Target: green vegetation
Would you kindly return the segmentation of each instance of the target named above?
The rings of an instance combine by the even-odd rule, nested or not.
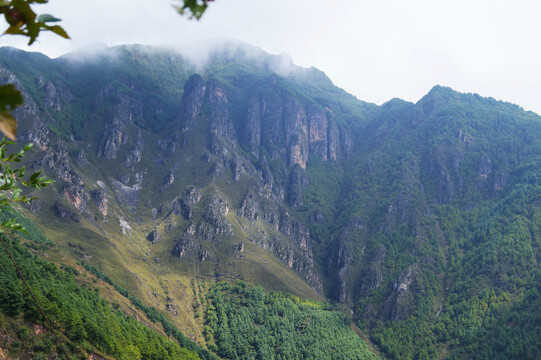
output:
[[[328,305],[315,301],[307,300],[275,291],[266,292],[262,287],[251,287],[241,281],[233,285],[222,283],[215,284],[210,288],[206,297],[207,303],[205,314],[205,335],[211,346],[220,356],[229,359],[363,359],[377,359],[367,346],[350,328],[350,320]]]
[[[148,319],[155,323],[158,322],[162,325],[165,332],[168,336],[171,336],[176,339],[181,346],[198,354],[199,358],[208,360],[217,358],[214,355],[203,349],[188,339],[171,323],[160,313],[154,308],[145,305],[138,299],[130,295],[127,290],[117,285],[107,276],[94,267],[83,262],[84,267],[93,274],[114,287],[116,291],[117,291],[131,301],[134,306],[144,312]]]
[[[541,348],[540,325],[535,311],[539,308],[539,261],[541,254],[539,235],[541,168],[539,164],[541,121],[535,114],[524,112],[516,106],[468,94],[458,94],[446,88],[436,87],[416,105],[396,100],[383,105],[370,124],[363,150],[348,173],[353,190],[339,216],[348,220],[353,213],[368,225],[354,240],[363,245],[365,254],[372,254],[384,248],[385,258],[378,264],[363,263],[358,257],[358,270],[349,272],[350,281],[360,281],[376,272],[385,275],[375,290],[360,292],[356,301],[356,321],[391,359],[532,359],[538,357]],[[406,268],[417,269],[409,291],[401,293],[395,287]]]
[[[198,356],[141,324],[132,317],[112,308],[108,302],[100,298],[96,291],[79,285],[75,282],[76,269],[67,267],[63,270],[53,263],[45,261],[34,255],[16,239],[4,237],[20,268],[49,319],[60,328],[69,340],[69,348],[74,356],[84,359],[89,352],[97,351],[111,355],[118,359],[198,359]],[[0,308],[2,315],[0,324],[9,329],[14,321],[23,324],[43,324],[43,319],[34,302],[22,284],[6,253],[3,250],[0,254]],[[41,336],[34,338],[32,342],[25,341],[29,335],[23,326],[18,329],[19,335],[14,344],[8,344],[8,350],[15,355],[20,354],[48,355],[55,352],[61,355],[52,335],[47,331]]]
[[[182,57],[135,47],[117,47],[82,66],[75,56],[54,60],[6,49],[0,50],[0,63],[14,72],[36,104],[55,141],[75,137],[66,147],[74,171],[80,173],[87,190],[102,189],[110,202],[105,222],[90,198],[80,222],[58,218],[51,205],[63,191],[63,183],[46,193],[47,207],[37,216],[57,242],[59,249],[78,261],[88,259],[83,267],[109,284],[169,336],[202,359],[215,356],[191,344],[170,322],[197,338],[204,331],[210,349],[223,358],[349,358],[373,356],[351,330],[349,320],[326,305],[242,284],[204,286],[215,280],[239,279],[318,298],[293,270],[305,270],[313,262],[329,299],[343,302],[344,311],[353,310],[353,320],[388,359],[534,359],[541,353],[540,329],[541,183],[541,118],[516,106],[437,86],[417,104],[394,99],[379,107],[361,102],[333,87],[328,78],[314,69],[299,69],[286,75],[277,74],[275,56],[252,57],[241,53],[215,53],[202,73],[207,89],[216,83],[224,92],[237,138],[220,138],[216,147],[208,131],[214,115],[207,97],[203,99],[195,128],[183,134],[179,114],[184,82],[194,70]],[[313,152],[308,155],[306,187],[292,183],[286,133],[287,108],[301,103],[298,120],[315,108],[340,128],[334,133],[337,159],[322,160]],[[205,219],[210,195],[220,193],[227,199],[227,218],[235,235],[218,240],[199,240],[201,219]],[[119,128],[125,141],[105,167],[97,155],[106,122],[111,125],[117,105],[134,120]],[[172,213],[171,201],[181,195],[188,184],[197,187],[203,194],[190,219]],[[256,119],[262,124],[259,142],[249,143],[243,140],[250,103],[253,99],[270,111]],[[121,204],[114,180],[125,178],[126,185],[133,186],[140,176],[142,188],[133,204]],[[73,98],[61,97],[63,111],[44,105],[47,81],[53,82],[57,91],[69,90]],[[191,223],[195,239],[182,259],[171,256],[171,250]],[[37,252],[50,244],[38,229],[25,225],[36,242],[27,245]],[[239,216],[239,208],[248,194],[254,193],[254,218]],[[271,172],[266,180],[278,193],[260,195],[264,158]],[[303,245],[312,257],[304,263],[289,261],[288,253]],[[293,187],[303,198],[303,205],[293,209],[286,206]],[[294,245],[297,219],[311,234]],[[178,314],[170,318],[150,306],[152,302]],[[155,228],[162,240],[151,244],[145,238]],[[133,229],[122,234],[119,224],[120,215]],[[82,152],[89,164],[79,166],[74,159]],[[283,245],[280,262],[271,252]],[[127,165],[132,152],[142,158]],[[310,121],[300,125],[310,134]],[[237,179],[231,173],[245,166]],[[140,132],[144,145],[135,147]],[[163,180],[170,168],[174,179]],[[244,251],[234,249],[242,242]]]

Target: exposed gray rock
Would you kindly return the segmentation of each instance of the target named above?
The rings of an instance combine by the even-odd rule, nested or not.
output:
[[[118,181],[112,181],[115,186],[115,191],[117,198],[121,204],[130,206],[131,207],[135,207],[138,205],[140,197],[140,190],[142,189],[141,184],[137,183],[130,187]]]
[[[157,228],[156,228],[150,232],[147,236],[147,240],[153,244],[157,243],[160,241],[161,237],[159,232]]]
[[[305,188],[309,186],[309,179],[303,169],[299,166],[294,166],[291,172],[289,182],[289,204],[294,208],[298,208],[304,204],[303,196],[303,192]]]
[[[328,156],[328,122],[325,114],[322,109],[312,106],[308,112],[309,134],[309,152],[317,157],[322,160],[327,160]]]
[[[132,151],[129,153],[125,161],[124,162],[124,166],[133,171],[135,168],[135,164],[139,163],[142,159],[142,156],[144,148],[144,143],[142,134],[141,130],[139,130],[137,140]]]
[[[244,128],[241,139],[242,143],[247,147],[250,152],[258,158],[259,156],[259,149],[261,140],[262,118],[262,112],[260,102],[255,98],[250,98],[246,115],[246,119],[244,123]]]
[[[259,216],[258,212],[259,210],[259,202],[256,198],[256,196],[253,192],[249,192],[245,197],[241,203],[237,213],[238,216],[245,217],[254,220],[258,220]]]
[[[67,207],[61,204],[60,202],[56,201],[55,204],[55,208],[57,212],[57,216],[62,219],[66,219],[71,220],[76,222],[80,222],[81,218],[80,215],[72,211]]]
[[[35,200],[31,200],[30,203],[22,203],[22,204],[26,209],[32,213],[36,213],[40,211],[42,207],[43,203],[43,201],[39,199],[33,199]]]
[[[291,98],[287,98],[284,107],[284,117],[288,155],[288,162],[291,167],[298,163],[302,169],[306,169],[306,164],[308,157],[309,144],[308,139],[308,127],[306,114],[304,109],[299,102]]]
[[[103,216],[107,216],[108,206],[108,199],[103,189],[95,189],[90,192],[91,197],[94,201],[99,211],[101,212]]]
[[[126,127],[129,124],[133,123],[134,118],[143,118],[142,103],[123,92],[117,92],[111,84],[99,93],[96,106],[105,99],[109,98],[113,98],[116,104],[108,110],[107,118],[107,122],[98,147],[98,156],[113,160],[116,156],[121,146],[127,142],[128,138]]]
[[[424,292],[424,288],[421,271],[417,265],[410,265],[403,270],[403,271],[393,283],[393,293],[385,305],[385,310],[388,315],[388,319],[392,321],[397,321],[406,319],[411,313],[414,308],[414,295]]]
[[[184,91],[181,102],[180,119],[182,132],[189,131],[197,126],[196,119],[201,109],[206,88],[203,78],[198,74],[193,74],[187,81],[184,86]]]
[[[173,201],[171,206],[173,211],[176,215],[183,215],[185,219],[189,220],[192,216],[194,207],[201,199],[202,195],[201,191],[194,186],[188,186],[181,196]]]
[[[234,245],[231,247],[230,256],[235,257],[233,258],[238,258],[242,257],[242,253],[244,252],[244,244],[242,241],[241,243]]]
[[[196,247],[196,240],[195,236],[191,233],[187,231],[187,232],[182,235],[179,239],[176,246],[175,247],[172,252],[174,256],[181,258],[183,258],[191,251]]]
[[[229,140],[229,146],[235,147],[236,137],[236,132],[229,114],[228,107],[228,100],[224,90],[215,84],[210,84],[208,87],[208,99],[211,108],[210,125],[210,129],[211,133]],[[217,154],[223,153],[221,152]]]

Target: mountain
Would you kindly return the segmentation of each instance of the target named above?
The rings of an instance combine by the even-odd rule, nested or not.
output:
[[[307,343],[309,339],[339,344],[334,354],[343,358],[381,356],[395,359],[468,358],[538,358],[541,349],[539,320],[540,192],[541,117],[514,105],[437,86],[415,104],[396,99],[379,106],[361,101],[338,88],[319,70],[296,67],[285,59],[242,44],[229,44],[210,53],[204,63],[195,64],[175,51],[133,45],[70,54],[56,59],[8,48],[0,49],[0,81],[13,83],[24,92],[25,106],[16,112],[20,123],[19,141],[37,144],[25,161],[30,170],[42,170],[57,181],[21,212],[38,224],[72,266],[84,265],[161,313],[190,338],[224,358],[276,357],[325,358],[323,350]],[[277,316],[296,319],[295,332],[284,336],[290,324],[278,331],[288,345],[277,340],[278,325],[267,322]],[[350,321],[318,301],[331,301],[353,321],[352,328],[363,338],[351,337]],[[338,329],[330,339],[313,323]],[[231,284],[240,279],[257,286],[214,284],[223,279]],[[250,338],[245,343],[237,339],[240,333]]]

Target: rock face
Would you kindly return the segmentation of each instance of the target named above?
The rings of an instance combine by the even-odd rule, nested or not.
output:
[[[187,81],[184,86],[184,93],[181,102],[181,109],[180,113],[181,129],[183,133],[197,126],[196,119],[200,112],[206,88],[203,78],[198,74],[193,74]]]
[[[104,217],[107,216],[108,204],[108,200],[104,190],[102,189],[96,189],[92,191],[91,190],[90,194],[98,209]]]
[[[239,258],[242,257],[242,253],[244,252],[244,243],[242,242],[240,243],[232,246],[231,249],[230,255],[235,258]]]
[[[393,283],[393,294],[386,304],[387,311],[389,320],[395,321],[407,319],[413,309],[413,296],[423,292],[424,288],[419,268],[415,265],[411,265],[406,268]]]
[[[173,201],[173,203],[171,204],[173,212],[178,215],[183,215],[185,219],[190,220],[193,214],[194,207],[201,199],[202,195],[201,191],[194,186],[188,186],[180,197]]]
[[[211,133],[224,138],[228,141],[230,146],[235,147],[236,141],[236,132],[229,114],[228,107],[229,102],[226,93],[222,88],[215,84],[210,84],[208,87],[208,99],[211,109],[211,117],[210,131]]]
[[[147,240],[153,244],[158,243],[161,238],[160,234],[158,231],[158,229],[153,229],[147,236]]]
[[[57,216],[62,219],[66,219],[71,220],[76,222],[80,222],[81,218],[80,215],[72,211],[67,207],[58,202],[59,201],[55,202],[55,208],[57,212]]]
[[[108,109],[106,115],[107,123],[102,135],[98,148],[98,156],[102,157],[109,160],[116,158],[118,152],[121,146],[126,143],[128,139],[127,128],[129,124],[133,123],[134,119],[142,118],[142,104],[127,94],[115,91],[113,85],[109,85],[98,94],[98,98],[95,106],[98,107],[100,103],[106,100],[115,102],[114,106]],[[137,153],[133,155],[137,158]]]
[[[289,186],[289,203],[293,208],[297,208],[303,205],[304,202],[303,197],[303,193],[304,189],[308,187],[309,183],[309,179],[304,171],[301,166],[295,166],[292,170],[290,175]]]
[[[320,108],[312,107],[309,112],[309,149],[311,154],[313,154],[322,160],[327,160],[329,156],[329,125],[325,114]],[[335,160],[337,154],[333,154]]]

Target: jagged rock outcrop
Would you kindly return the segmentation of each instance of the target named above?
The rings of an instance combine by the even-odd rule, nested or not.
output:
[[[147,235],[147,239],[150,243],[155,244],[159,242],[161,238],[161,236],[157,228],[155,228]]]
[[[188,186],[181,196],[173,201],[171,205],[173,212],[177,215],[181,215],[187,220],[191,219],[195,205],[201,200],[202,193],[199,189],[194,186]]]
[[[75,212],[72,211],[67,207],[61,204],[60,202],[56,201],[54,206],[57,213],[57,216],[62,219],[66,219],[71,220],[76,222],[80,222],[81,218],[80,215]]]
[[[229,201],[221,194],[217,193],[210,196],[209,202],[203,214],[203,219],[197,228],[197,234],[202,240],[215,242],[219,241],[225,237],[232,235],[232,226],[228,219],[225,217],[229,211]]]
[[[181,108],[179,116],[180,118],[182,132],[184,133],[197,126],[196,119],[201,109],[206,89],[205,83],[202,77],[198,74],[193,74],[186,82],[184,86],[184,92],[181,101]]]
[[[245,217],[254,220],[259,220],[259,202],[254,193],[250,191],[245,197],[242,201],[238,210],[237,211],[237,216]]]
[[[328,124],[326,116],[324,112],[320,109],[316,107],[312,107],[309,111],[308,115],[309,123],[309,147],[310,153],[315,155],[322,160],[327,160],[328,154]]]
[[[248,103],[248,107],[246,112],[244,124],[244,129],[240,140],[257,159],[259,156],[259,150],[261,138],[262,120],[262,106],[259,100],[255,98],[251,98]]]
[[[29,211],[34,214],[38,212],[42,209],[43,203],[43,201],[39,199],[34,199],[29,202],[31,203],[22,203],[23,206]]]
[[[108,206],[108,199],[106,194],[104,190],[98,188],[98,189],[91,190],[90,195],[96,206],[101,213],[104,217],[107,216]]]
[[[234,149],[236,142],[236,132],[231,119],[228,109],[228,99],[224,90],[216,84],[213,83],[209,85],[207,90],[208,94],[208,101],[211,107],[210,124],[210,130],[211,134],[215,134],[220,137],[222,137],[229,141],[228,145],[232,146]]]
[[[229,211],[229,202],[223,194],[215,193],[209,196],[201,205],[205,207],[201,219],[197,222],[191,222],[179,239],[175,247],[172,251],[173,255],[181,258],[190,253],[197,254],[201,261],[207,260],[211,258],[210,252],[201,249],[201,242],[219,242],[223,239],[233,234],[232,226],[228,219],[225,217]],[[186,218],[191,217],[191,212],[194,205],[198,203],[201,198],[201,192],[192,186],[186,190],[180,203],[185,205],[184,209],[180,208],[186,216]]]
[[[113,180],[114,190],[118,200],[120,204],[129,206],[133,208],[137,206],[139,202],[142,188],[142,183],[143,177],[141,173],[137,173],[136,178],[137,182],[131,186],[128,186],[121,182]]]
[[[293,99],[287,98],[284,107],[284,116],[287,148],[288,152],[288,162],[290,166],[293,166],[298,163],[302,169],[306,169],[306,164],[308,157],[309,148],[308,141],[308,126],[306,112],[300,103]]]
[[[142,155],[144,150],[144,144],[142,131],[139,128],[138,132],[137,139],[133,149],[132,150],[128,155],[125,161],[124,162],[124,166],[133,171],[135,170],[135,164],[139,163],[142,159]]]
[[[420,269],[417,265],[411,265],[406,267],[394,282],[393,285],[393,293],[385,305],[385,311],[388,315],[388,319],[392,321],[397,321],[406,319],[411,313],[414,308],[414,295],[424,292],[424,287]]]
[[[172,252],[173,255],[180,258],[184,258],[188,253],[196,247],[196,238],[192,232],[195,230],[190,230],[190,225],[187,231],[180,237],[177,243]]]
[[[105,128],[102,134],[98,149],[98,156],[103,157],[108,160],[116,158],[118,152],[121,146],[128,141],[127,125],[133,123],[134,119],[143,118],[142,104],[136,99],[124,92],[116,91],[113,85],[109,85],[99,93],[95,106],[99,109],[99,104],[106,99],[115,101],[115,105],[107,110],[106,115],[107,119]],[[134,156],[137,157],[137,150]]]
[[[43,98],[45,105],[49,108],[57,111],[61,111],[65,102],[70,103],[74,97],[71,93],[63,83],[58,82],[54,83],[49,80],[44,80],[40,74],[35,80],[35,84],[44,91],[44,98]]]
[[[275,180],[271,170],[268,164],[266,157],[261,155],[259,162],[262,180],[263,184],[259,188],[259,194],[264,197],[270,200],[277,202],[281,202],[285,199],[285,194],[284,190]]]
[[[291,172],[289,182],[289,204],[294,208],[298,208],[304,204],[303,196],[303,192],[305,188],[309,186],[309,178],[301,167],[302,166],[294,166]]]
[[[243,256],[242,254],[244,251],[244,244],[242,241],[241,243],[234,245],[231,247],[230,256],[234,257],[235,258],[239,258]]]
[[[82,178],[75,169],[71,162],[69,152],[60,144],[56,146],[49,148],[38,156],[37,160],[33,165],[34,168],[39,166],[47,168],[51,174],[54,174],[55,179],[64,184],[61,193],[66,200],[80,211],[84,211],[86,208],[88,198],[89,200],[89,195],[86,189]]]

